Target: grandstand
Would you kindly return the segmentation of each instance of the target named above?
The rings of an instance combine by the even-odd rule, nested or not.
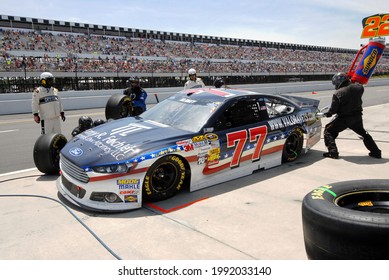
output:
[[[328,80],[336,71],[347,71],[358,50],[262,41],[167,32],[53,20],[0,15],[0,38],[2,54],[0,61],[0,69],[3,78],[0,82],[0,93],[9,92],[30,92],[37,84],[37,78],[42,71],[50,71],[56,76],[57,86],[62,90],[105,89],[124,88],[126,79],[130,76],[139,76],[145,87],[182,86],[186,79],[187,68],[196,68],[206,85],[211,85],[216,77],[223,77],[228,84],[247,83],[280,82],[294,80]],[[388,54],[386,52],[375,70],[375,74],[387,74],[389,70]]]

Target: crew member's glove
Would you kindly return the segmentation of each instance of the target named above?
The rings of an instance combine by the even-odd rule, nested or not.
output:
[[[36,112],[34,115],[34,121],[39,124],[40,122],[40,118],[38,114]]]
[[[328,113],[324,113],[324,116],[327,117],[327,118],[332,116],[332,113],[326,112]]]
[[[63,122],[67,119],[66,118],[64,112],[61,112],[60,115]]]

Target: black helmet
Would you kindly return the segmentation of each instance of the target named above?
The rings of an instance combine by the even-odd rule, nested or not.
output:
[[[130,87],[132,83],[134,83],[138,85],[139,85],[139,78],[137,77],[130,77],[126,82],[127,86]]]
[[[71,133],[72,136],[74,137],[80,133],[82,132],[79,127],[75,127]]]
[[[335,89],[337,89],[341,88],[341,87],[349,84],[350,82],[350,80],[347,74],[342,72],[337,72],[332,78],[332,83],[335,87]]]
[[[93,126],[95,127],[105,123],[105,121],[101,119],[97,119],[93,122]]]
[[[40,85],[43,87],[48,88],[52,88],[50,87],[54,86],[54,76],[49,72],[43,72],[40,76]]]
[[[214,86],[217,88],[221,88],[224,84],[224,80],[221,78],[216,78],[216,80],[214,82]]]
[[[83,131],[89,129],[93,126],[93,121],[91,117],[87,116],[83,116],[79,118],[79,128]]]

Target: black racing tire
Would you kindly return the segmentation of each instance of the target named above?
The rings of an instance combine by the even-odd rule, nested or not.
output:
[[[112,119],[116,120],[122,118],[133,115],[132,114],[132,102],[130,97],[119,93],[120,94],[115,94],[110,97],[107,102],[105,109],[105,116],[107,120]]]
[[[143,199],[146,201],[158,201],[166,199],[171,197],[175,195],[182,187],[184,183],[186,171],[185,166],[183,159],[179,156],[175,155],[168,155],[157,160],[147,171],[143,185]]]
[[[300,155],[302,151],[304,138],[303,132],[301,128],[296,128],[290,133],[285,142],[282,155],[282,162],[291,162],[297,159]]]
[[[66,145],[67,141],[66,137],[64,135],[56,133],[52,133],[50,134],[44,134],[40,136],[36,141],[34,147],[33,153],[33,157],[35,165],[40,172],[50,175],[58,175],[60,170],[59,164],[60,156],[60,152],[62,148]]]
[[[305,249],[307,254],[308,259],[317,260],[376,260],[389,260],[389,180],[373,179],[371,180],[359,180],[340,182],[319,187],[315,189],[304,197],[302,205],[302,220]]]

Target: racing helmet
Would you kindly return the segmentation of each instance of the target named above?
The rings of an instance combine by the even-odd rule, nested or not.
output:
[[[93,121],[91,117],[87,116],[81,116],[79,119],[78,124],[79,122],[79,128],[83,131],[84,131],[91,128],[93,125]]]
[[[54,84],[54,76],[49,72],[43,72],[40,76],[40,84],[42,87],[49,88],[53,86]]]
[[[106,122],[102,119],[97,119],[93,122],[93,126],[95,127],[105,123]]]
[[[135,84],[139,85],[139,78],[137,77],[131,77],[127,79],[126,84],[127,87],[131,87],[132,84]]]
[[[191,76],[192,75],[196,75],[196,70],[192,68],[188,70],[188,75]]]
[[[218,77],[214,82],[215,89],[216,88],[221,88],[224,84],[224,80],[222,78]]]
[[[137,77],[130,77],[126,82],[127,86],[128,86],[130,87],[132,83],[136,83],[138,86],[139,82],[139,78]]]
[[[196,70],[192,68],[188,70],[188,75],[190,80],[195,81],[196,79]]]
[[[350,78],[349,77],[346,73],[341,72],[337,72],[332,78],[332,83],[335,87],[335,89],[337,89],[341,88],[341,87],[346,85],[350,82]]]

